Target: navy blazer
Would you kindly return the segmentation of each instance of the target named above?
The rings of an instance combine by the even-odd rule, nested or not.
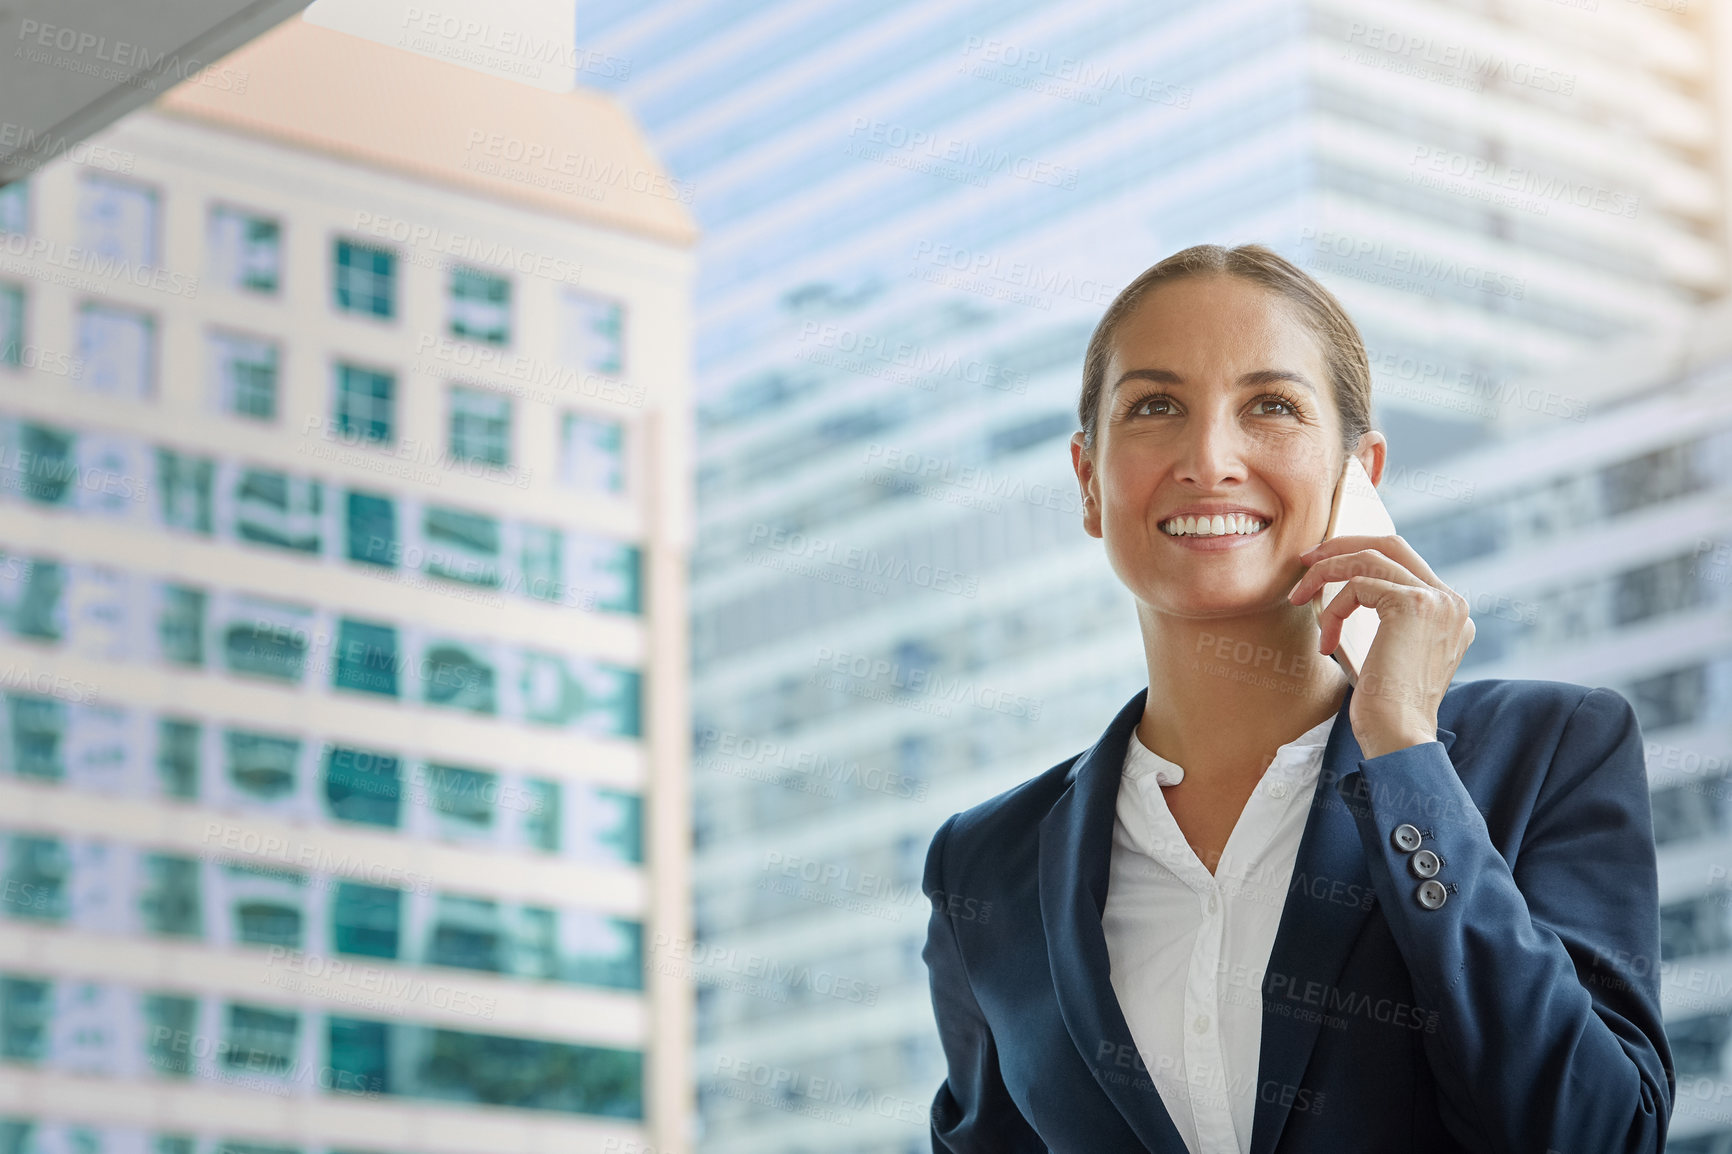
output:
[[[1408,1154],[1412,1152],[1631,1154],[1662,1151],[1676,1087],[1659,1005],[1659,926],[1656,860],[1642,741],[1634,711],[1618,692],[1555,681],[1486,679],[1452,685],[1440,705],[1438,739],[1366,760],[1350,726],[1350,688],[1331,730],[1270,957],[1260,982],[1264,1009],[1250,1154]],[[1186,1154],[1134,1042],[1112,987],[1102,922],[1118,788],[1128,739],[1143,713],[1147,690],[1137,693],[1090,749],[944,822],[927,851],[923,886],[933,905],[924,954],[948,1074],[931,1107],[932,1149],[957,1154]],[[1443,904],[1427,909],[1394,830],[1409,823],[1442,859]]]

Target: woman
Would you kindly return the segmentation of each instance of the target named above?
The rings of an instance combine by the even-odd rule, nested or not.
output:
[[[934,1151],[1201,1154],[1457,1152],[1624,1154],[1662,1149],[1675,1086],[1659,1008],[1657,878],[1642,742],[1633,710],[1618,692],[1553,681],[1450,681],[1474,633],[1467,606],[1399,536],[1324,538],[1334,488],[1351,452],[1377,483],[1386,467],[1386,438],[1370,428],[1370,369],[1357,331],[1334,297],[1302,271],[1263,246],[1200,246],[1177,253],[1140,275],[1108,307],[1087,349],[1073,454],[1085,525],[1135,599],[1149,679],[1090,749],[942,824],[927,853],[924,886],[934,905],[924,955],[949,1074],[931,1108]],[[1362,607],[1380,619],[1356,687],[1330,657],[1344,616]],[[1347,582],[1318,621],[1307,603],[1325,583]]]

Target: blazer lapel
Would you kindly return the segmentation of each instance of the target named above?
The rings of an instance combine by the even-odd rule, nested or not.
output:
[[[1330,894],[1374,892],[1355,820],[1335,787],[1345,775],[1357,772],[1363,753],[1352,730],[1348,712],[1353,692],[1348,688],[1327,742],[1318,781],[1262,985],[1264,1003],[1257,1089],[1250,1154],[1273,1154],[1322,1026],[1321,1015],[1283,1016],[1274,1007],[1307,1005],[1306,990],[1332,991],[1372,910],[1357,903],[1330,899]],[[1437,738],[1448,748],[1456,734],[1440,727]]]
[[[1101,920],[1107,889],[1117,793],[1129,737],[1143,713],[1147,692],[1144,688],[1120,712],[1098,742],[1077,759],[1069,786],[1039,825],[1039,871],[1040,908],[1060,1014],[1076,1046],[1097,1081],[1146,1148],[1154,1154],[1186,1154],[1184,1143],[1162,1102],[1148,1070],[1132,1059],[1138,1052],[1110,981],[1110,961]]]

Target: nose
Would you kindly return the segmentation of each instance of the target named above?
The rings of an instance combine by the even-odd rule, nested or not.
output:
[[[1243,481],[1246,476],[1243,433],[1232,413],[1212,409],[1194,416],[1185,423],[1180,450],[1175,463],[1175,476],[1180,480],[1210,491],[1227,481]]]

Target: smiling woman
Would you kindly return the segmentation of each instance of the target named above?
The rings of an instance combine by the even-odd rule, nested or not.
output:
[[[1086,534],[1102,539],[1108,564],[1133,596],[1150,679],[1090,749],[945,821],[930,844],[924,880],[934,906],[924,953],[949,1074],[932,1104],[933,1148],[961,1152],[1061,1151],[1238,1154],[1313,1151],[1661,1151],[1676,1089],[1659,1009],[1657,873],[1641,736],[1631,705],[1615,691],[1546,680],[1452,681],[1475,632],[1466,604],[1399,535],[1325,537],[1334,494],[1352,456],[1379,482],[1389,446],[1370,421],[1370,368],[1356,327],[1327,289],[1267,247],[1203,245],[1175,254],[1138,276],[1108,307],[1087,348],[1072,452]],[[1329,657],[1349,613],[1374,612],[1380,625],[1355,682]],[[1344,586],[1319,617],[1307,603],[1328,583]],[[991,922],[957,913],[956,894],[993,911]]]

